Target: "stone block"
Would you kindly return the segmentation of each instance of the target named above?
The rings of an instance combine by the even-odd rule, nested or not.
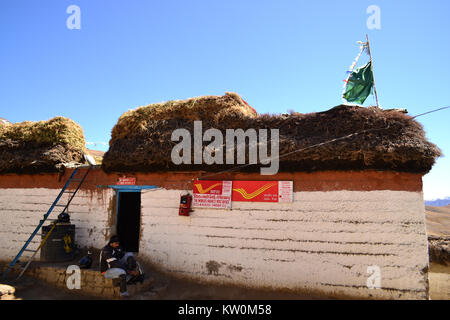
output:
[[[106,287],[110,287],[110,288],[114,287],[114,283],[113,279],[105,279],[104,282],[104,286]]]
[[[119,297],[120,293],[120,288],[118,287],[114,287],[113,290],[113,297]]]
[[[102,286],[94,286],[93,288],[92,286],[91,293],[98,296],[100,296],[101,295],[104,289]]]
[[[82,273],[82,279],[84,279],[88,282],[93,282],[95,278],[95,276],[91,273],[90,273],[84,272],[86,273]]]
[[[59,276],[59,280],[54,284],[58,287],[61,288],[65,288],[66,286],[66,284],[65,279],[64,279],[60,277]]]
[[[114,297],[114,288],[112,287],[105,287],[104,289],[103,287],[102,296],[105,298],[110,298]]]
[[[104,286],[105,282],[105,278],[104,277],[100,275],[100,276],[95,277],[93,282],[98,286]]]

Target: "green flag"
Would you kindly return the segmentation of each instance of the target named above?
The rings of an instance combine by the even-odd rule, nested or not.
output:
[[[371,62],[369,61],[366,65],[359,68],[355,71],[352,72],[348,80],[347,84],[343,98],[349,102],[355,102],[359,104],[363,104],[366,99],[370,94],[372,90],[373,82],[373,76]]]

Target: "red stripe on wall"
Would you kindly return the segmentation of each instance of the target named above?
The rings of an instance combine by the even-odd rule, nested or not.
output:
[[[228,173],[206,178],[208,180],[253,180],[257,181],[278,180],[289,180],[294,181],[294,191],[328,191],[345,190],[362,191],[383,190],[406,191],[422,191],[422,175],[415,173],[406,173],[390,171],[368,171],[324,171],[307,173],[303,172],[287,173],[283,172],[272,176],[263,176],[257,173]],[[193,190],[193,179],[201,179],[201,172],[173,172],[122,174],[114,173],[108,174],[99,168],[90,172],[83,185],[82,189],[96,190],[98,185],[113,185],[117,183],[119,176],[136,177],[136,185],[156,185],[166,189]],[[72,172],[69,168],[64,174],[26,174],[22,175],[12,174],[0,175],[0,188],[61,188]]]

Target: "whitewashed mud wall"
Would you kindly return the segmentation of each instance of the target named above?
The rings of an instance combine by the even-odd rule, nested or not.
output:
[[[59,193],[61,189],[29,188],[20,189],[13,188],[9,189],[0,189],[0,260],[6,261],[14,258],[36,227]],[[109,230],[108,213],[113,192],[107,188],[100,191],[92,192],[82,190],[78,191],[69,208],[72,223],[76,225],[76,243],[83,247],[92,247],[101,248],[105,245]],[[41,236],[36,236],[28,249],[36,249],[40,242]],[[49,218],[56,219],[63,208],[56,207]],[[69,194],[65,194],[58,204],[65,204]],[[32,252],[24,252],[23,257],[30,257]],[[49,225],[48,221],[43,225]],[[36,260],[40,260],[38,254]]]
[[[178,275],[206,282],[235,284],[251,287],[265,287],[288,290],[320,292],[327,294],[363,298],[428,299],[427,269],[428,259],[423,197],[421,192],[391,191],[342,191],[320,192],[295,192],[293,203],[282,204],[239,202],[233,202],[233,210],[197,209],[188,217],[178,216],[179,196],[186,191],[157,190],[142,192],[142,232],[140,246],[140,254],[162,269]],[[370,275],[366,269],[373,265],[379,266],[381,273],[381,289],[367,289],[367,280]]]
[[[304,291],[362,298],[428,298],[428,286],[427,279],[428,255],[423,198],[421,192],[391,191],[355,191],[295,192],[293,204],[233,202],[233,210],[197,209],[188,217],[178,216],[180,195],[187,191],[162,189],[154,191],[142,191],[141,237],[139,257],[149,261],[170,273],[200,281],[229,284],[260,288],[264,287],[283,290]],[[15,256],[56,197],[61,189],[29,188],[0,189],[0,260],[10,260]],[[102,248],[110,234],[113,221],[111,214],[115,209],[112,203],[114,191],[110,189],[102,189],[94,192],[80,190],[69,209],[72,223],[76,224],[76,241],[80,246]],[[381,272],[381,289],[368,289],[366,285],[368,276],[367,267],[377,265]],[[36,237],[32,248],[36,248],[40,237]],[[50,216],[56,218],[61,207]]]

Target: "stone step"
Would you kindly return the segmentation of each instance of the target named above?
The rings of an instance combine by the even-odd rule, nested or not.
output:
[[[75,290],[82,294],[89,295],[106,299],[115,299],[120,297],[119,292],[119,288],[113,279],[106,279],[98,270],[88,270],[82,269],[80,277],[80,289],[75,288],[71,290]],[[66,274],[66,268],[62,267],[40,266],[31,266],[25,273],[26,276],[30,276],[60,288],[69,290],[67,282],[73,279],[72,274]],[[139,293],[150,289],[153,279],[148,277],[141,283],[130,285],[126,285],[131,298]],[[21,269],[16,270],[11,270],[11,274],[17,274]]]

